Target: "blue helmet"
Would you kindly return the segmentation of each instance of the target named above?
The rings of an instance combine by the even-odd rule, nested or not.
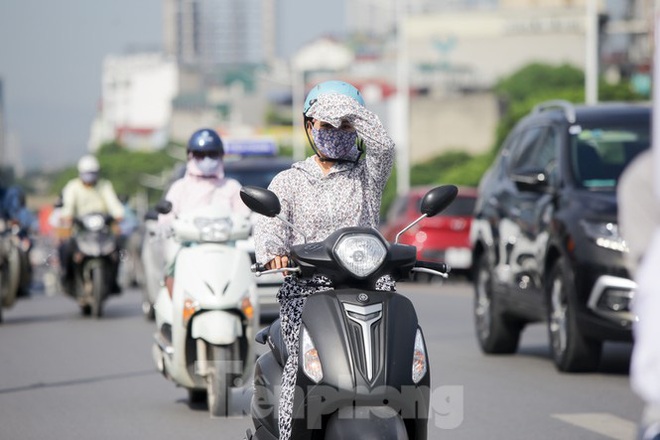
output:
[[[188,152],[217,152],[220,156],[224,156],[224,149],[222,140],[215,130],[208,128],[204,128],[193,133],[188,142],[187,149]]]
[[[364,100],[361,94],[357,88],[350,84],[342,81],[334,80],[327,81],[317,84],[308,94],[305,101],[303,109],[303,114],[304,116],[320,95],[330,93],[341,94],[353,98],[360,104],[364,106]]]

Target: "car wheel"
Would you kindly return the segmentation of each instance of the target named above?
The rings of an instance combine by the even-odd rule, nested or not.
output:
[[[559,259],[554,265],[550,273],[547,289],[548,307],[548,317],[547,322],[550,346],[554,362],[559,371],[568,372],[587,372],[597,370],[602,350],[602,342],[585,337],[580,330],[577,324],[577,318],[575,302],[576,297],[574,284],[570,272],[563,259]]]
[[[476,333],[482,352],[490,354],[507,354],[514,353],[518,347],[521,332],[524,326],[521,322],[504,316],[497,306],[497,298],[493,290],[492,271],[486,254],[481,254],[476,262],[474,276],[475,296],[473,306]]]

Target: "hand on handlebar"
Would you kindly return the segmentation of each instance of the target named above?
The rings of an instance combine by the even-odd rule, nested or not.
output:
[[[288,256],[277,256],[272,259],[272,260],[265,264],[265,268],[269,270],[276,269],[280,269],[288,267],[289,263],[289,259]],[[286,276],[290,273],[284,271],[283,275]]]

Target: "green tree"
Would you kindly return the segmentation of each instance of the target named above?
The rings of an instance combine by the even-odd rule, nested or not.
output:
[[[577,104],[584,103],[585,98],[584,89],[585,77],[583,71],[573,66],[566,64],[556,66],[542,63],[533,63],[523,67],[509,76],[503,78],[495,85],[494,90],[504,109],[496,132],[496,139],[493,149],[497,150],[506,136],[520,119],[530,112],[536,105],[544,101],[561,99]],[[624,83],[612,85],[600,80],[599,87],[599,100],[603,102],[610,101],[638,101],[646,98],[635,93],[629,83]]]
[[[492,163],[504,139],[519,120],[530,112],[538,104],[544,101],[562,99],[577,104],[584,102],[584,72],[576,67],[566,64],[556,66],[542,63],[531,63],[497,82],[493,89],[501,105],[502,111],[495,135],[495,141],[488,152],[473,157],[463,152],[459,145],[456,151],[444,153],[423,163],[415,165],[411,168],[411,185],[452,184],[470,186],[477,186],[483,174]],[[638,101],[646,98],[635,93],[628,83],[611,85],[601,81],[599,85],[599,101]],[[396,172],[393,172],[383,194],[382,213],[386,212],[396,195]]]
[[[134,196],[139,190],[146,191],[150,200],[161,196],[161,190],[145,187],[141,182],[144,174],[159,175],[163,172],[169,172],[177,161],[163,150],[153,151],[132,151],[125,148],[118,142],[110,142],[102,146],[96,154],[101,167],[101,175],[111,181],[117,193],[121,195]],[[70,166],[56,173],[52,178],[51,193],[55,194],[59,193],[67,182],[78,174],[75,166]]]

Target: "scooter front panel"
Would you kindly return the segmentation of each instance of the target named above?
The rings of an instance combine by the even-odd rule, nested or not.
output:
[[[309,333],[318,352],[323,370],[323,379],[317,384],[310,380],[300,368],[296,385],[306,394],[297,394],[294,403],[294,428],[302,430],[320,426],[324,417],[340,409],[344,411],[354,407],[368,407],[389,406],[409,421],[410,431],[418,434],[426,431],[430,394],[430,372],[416,385],[412,379],[412,367],[415,337],[418,327],[418,321],[412,302],[396,292],[368,291],[356,289],[347,289],[316,293],[308,298],[303,313],[303,324]]]

